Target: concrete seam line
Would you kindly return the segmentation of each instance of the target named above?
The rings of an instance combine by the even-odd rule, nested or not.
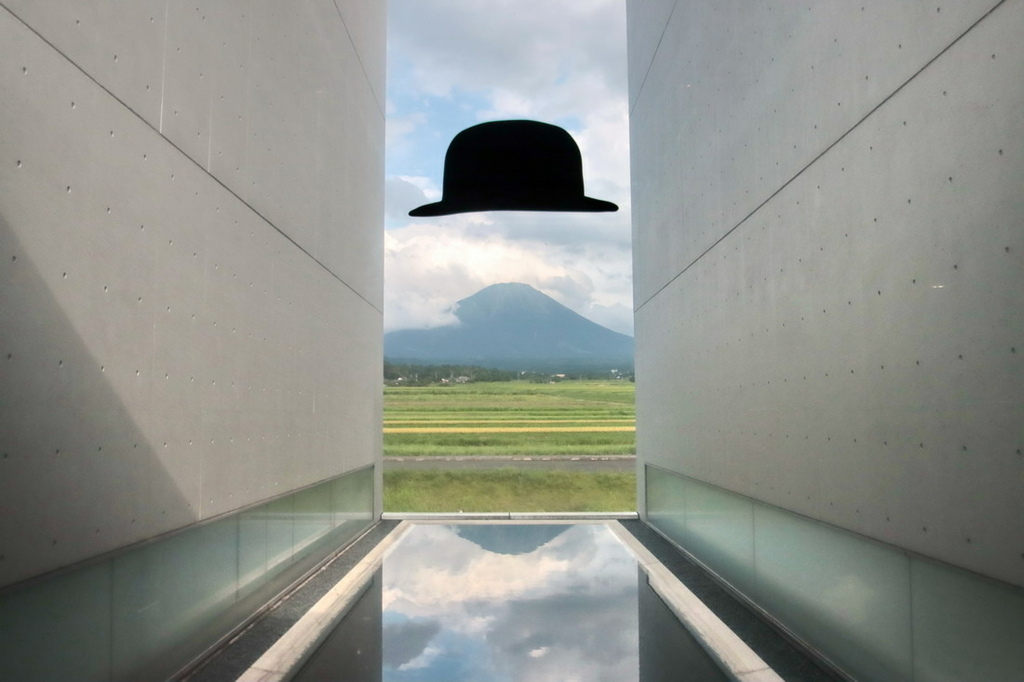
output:
[[[632,114],[634,109],[638,102],[643,91],[644,86],[660,50],[661,44],[663,40],[678,4],[678,0],[674,0],[672,10],[671,10],[660,35],[657,44],[645,71],[644,77],[636,91],[636,98],[631,102],[627,102],[628,109],[628,113]],[[629,36],[628,31],[628,17],[627,20],[627,67],[628,65],[628,40]]]
[[[339,621],[369,581],[386,556],[410,528],[409,522],[403,521],[384,538],[317,602],[245,672],[238,678],[239,682],[282,682],[290,678],[322,642]]]
[[[612,522],[607,525],[620,541],[632,551],[648,577],[649,584],[691,634],[733,680],[740,680],[744,682],[782,682],[781,678],[744,642],[729,628],[635,537],[620,522]]]

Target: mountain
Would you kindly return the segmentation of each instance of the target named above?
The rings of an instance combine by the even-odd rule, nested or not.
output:
[[[525,284],[506,283],[488,286],[470,297],[458,301],[454,310],[459,323],[435,328],[398,330],[384,334],[384,355],[390,361],[429,364],[468,364],[505,369],[541,371],[573,371],[587,369],[631,369],[633,362],[633,338],[613,331],[584,318],[548,296]]]

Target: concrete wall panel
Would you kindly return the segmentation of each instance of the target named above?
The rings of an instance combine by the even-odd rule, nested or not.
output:
[[[119,15],[111,2],[84,3],[4,3],[0,11],[0,87],[6,104],[0,112],[0,418],[0,587],[372,464],[380,454],[381,246],[383,116],[335,3],[134,3]],[[245,188],[253,173],[252,126],[281,148],[261,195]],[[346,124],[316,127],[320,99],[350,116]],[[371,11],[360,43],[383,57],[382,26],[372,26]],[[317,240],[326,233],[334,251],[317,251]],[[345,163],[364,163],[356,174]]]
[[[651,80],[665,49],[696,57],[695,46],[678,36],[665,39],[633,111],[634,183],[647,198],[636,200],[637,270],[652,276],[638,296],[638,450],[647,462],[1018,585],[1024,584],[1024,482],[1021,340],[1024,335],[1024,263],[1018,178],[1024,176],[1023,64],[1014,38],[1024,29],[1024,5],[1007,2],[947,49],[944,44],[973,21],[962,5],[954,25],[926,18],[906,2],[871,44],[884,45],[907,30],[916,56],[875,62],[876,52],[859,47],[851,64],[832,73],[835,96],[814,75],[791,76],[791,100],[810,103],[831,102],[836,111],[821,121],[838,142],[812,164],[763,148],[736,153],[735,164],[780,160],[778,175],[740,178],[713,157],[688,156],[698,176],[671,164],[700,145],[760,144],[733,99],[745,93],[742,77],[709,99],[712,109],[732,103],[735,119],[721,119],[721,134],[685,127],[688,114],[659,99],[658,78],[670,94],[690,77],[680,57]],[[847,45],[870,27],[836,9],[812,25],[793,8],[783,21],[788,30],[763,44],[774,55],[754,74],[802,74],[832,50],[822,37]],[[773,197],[723,238],[712,215],[687,212],[712,197],[722,206],[753,207],[747,195]],[[792,112],[765,130],[803,146],[802,119]],[[847,77],[860,71],[898,91],[861,92]],[[699,74],[736,72],[748,57],[737,43],[729,54],[738,64],[702,67]],[[732,15],[717,28],[727,46],[748,20]],[[928,59],[929,52],[938,58],[902,88],[899,81]],[[880,96],[885,104],[850,128]],[[849,100],[860,104],[854,117],[845,114]]]
[[[646,301],[672,277],[698,257],[903,84],[996,4],[993,0],[981,0],[942,6],[924,2],[810,3],[806,5],[729,3],[677,3],[651,62],[632,64],[632,156],[651,168],[635,167],[641,176],[634,180],[634,219],[648,226],[636,235],[635,295],[638,302]],[[636,27],[630,56],[638,61],[651,52],[659,30],[652,25],[667,11],[661,6],[634,13]],[[635,79],[646,73],[643,91]]]
[[[627,32],[630,37],[627,47],[627,59],[630,109],[634,104],[646,78],[647,74],[676,5],[676,0],[652,0],[644,12],[627,12]]]
[[[170,3],[166,5],[165,43],[163,52],[162,105],[158,124],[160,132],[200,166],[209,168],[212,142],[211,129],[211,116],[213,101],[214,72],[222,70],[245,56],[247,45],[234,40],[228,41],[221,38],[221,33],[232,35],[238,26],[245,27],[244,20],[233,22],[225,16],[224,26],[207,16],[206,3]]]
[[[382,305],[379,261],[383,254],[371,229],[358,234],[342,227],[352,222],[378,223],[383,201],[365,202],[366,193],[373,193],[384,168],[378,141],[383,134],[384,4],[361,0],[342,3],[319,0],[285,4],[275,0],[180,3],[150,0],[125,8],[112,0],[53,5],[15,0],[4,5],[76,65],[268,220],[377,307]]]
[[[79,68],[87,73],[137,114],[156,128],[159,124],[161,109],[167,0],[140,0],[126,3],[115,0],[91,0],[87,2],[60,0],[41,2],[34,0],[6,0],[2,4],[62,53]]]
[[[385,97],[381,85],[385,82],[386,66],[385,53],[376,48],[386,41],[386,24],[387,4],[373,0],[350,0],[341,4],[336,3],[336,8],[346,27],[359,57],[359,61],[378,104],[382,108]]]

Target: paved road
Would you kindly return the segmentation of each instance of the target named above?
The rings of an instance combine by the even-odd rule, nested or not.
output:
[[[581,471],[586,472],[634,472],[636,464],[634,455],[610,455],[606,456],[561,456],[539,457],[500,456],[484,457],[480,456],[456,457],[433,456],[429,457],[384,457],[385,471],[400,469],[429,470],[448,469],[469,469],[480,470],[504,468]]]

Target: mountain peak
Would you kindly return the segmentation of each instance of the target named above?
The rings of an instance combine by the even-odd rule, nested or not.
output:
[[[633,339],[592,322],[527,284],[512,282],[491,285],[457,302],[454,312],[460,324],[418,330],[399,330],[384,335],[385,356],[390,360],[429,363],[474,364],[506,369],[545,370],[561,367],[615,368],[632,365]]]
[[[561,310],[573,315],[577,314],[531,286],[523,283],[503,283],[491,285],[464,299],[457,302],[454,313],[463,324],[511,315],[516,318],[533,315],[549,315]]]

